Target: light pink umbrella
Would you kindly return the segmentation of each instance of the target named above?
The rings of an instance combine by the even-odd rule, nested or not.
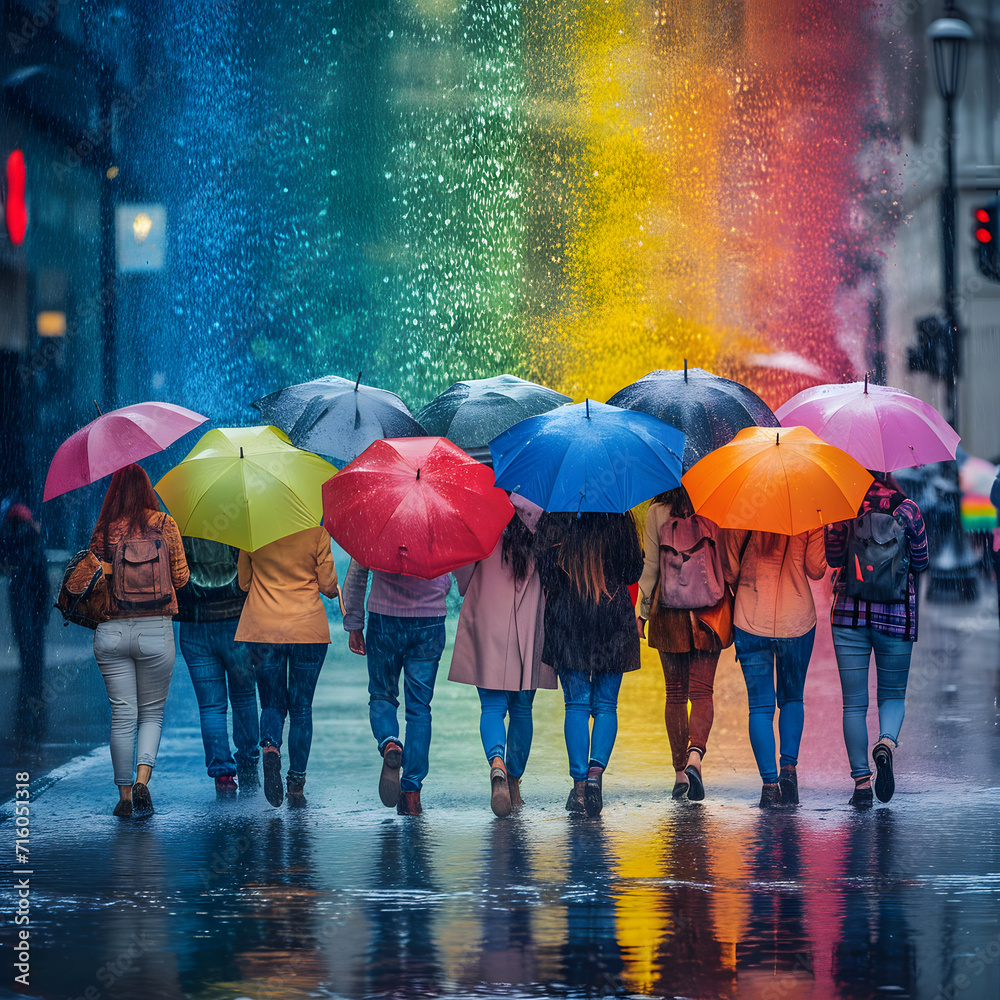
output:
[[[960,437],[931,405],[898,388],[869,384],[867,375],[864,382],[822,385],[804,389],[774,411],[783,426],[805,425],[823,439],[847,452],[868,470],[888,472],[934,462],[954,459]]]
[[[159,402],[145,402],[104,413],[65,440],[57,450],[48,470],[43,497],[44,501],[97,481],[132,463],[162,450],[209,418],[174,404]]]

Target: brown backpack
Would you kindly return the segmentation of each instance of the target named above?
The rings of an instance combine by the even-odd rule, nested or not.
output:
[[[75,623],[94,630],[102,622],[108,620],[109,602],[107,582],[100,559],[90,549],[77,552],[70,560],[64,572],[56,604],[64,619],[64,624]]]
[[[174,593],[171,574],[169,549],[162,530],[166,519],[165,514],[158,525],[149,524],[141,534],[122,538],[116,543],[112,561],[111,590],[117,607],[124,611],[149,611],[170,603]]]

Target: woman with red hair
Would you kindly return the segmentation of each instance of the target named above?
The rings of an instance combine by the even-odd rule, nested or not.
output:
[[[114,776],[120,797],[113,814],[121,818],[149,816],[154,811],[148,788],[160,740],[164,707],[172,674],[175,653],[172,617],[177,611],[176,589],[187,584],[189,574],[179,530],[173,518],[159,510],[159,503],[146,471],[134,463],[114,473],[91,539],[90,548],[102,561],[109,586],[109,620],[97,625],[93,649],[106,686],[112,712],[110,745]]]

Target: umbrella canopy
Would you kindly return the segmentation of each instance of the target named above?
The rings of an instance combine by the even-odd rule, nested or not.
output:
[[[430,579],[486,557],[492,552],[515,510],[503,491],[495,487],[492,472],[443,437],[379,440],[323,486],[323,522],[330,534],[351,556],[368,568]]]
[[[163,476],[155,488],[183,534],[212,539],[250,552],[276,539],[319,524],[322,510],[321,486],[337,469],[318,456],[294,447],[285,433],[273,426],[214,429],[205,433],[185,459]]]
[[[327,456],[340,464],[345,464],[354,459],[376,440],[387,437],[423,436],[425,432],[400,397],[386,390],[361,384],[359,375],[355,382],[338,376],[327,376],[281,389],[254,402],[263,419],[283,430],[295,446]]]
[[[903,390],[869,383],[866,375],[864,382],[817,386],[803,390],[779,407],[776,414],[783,425],[805,425],[825,440],[843,449],[867,469],[886,472],[955,458],[960,437],[933,407]]]
[[[102,414],[69,437],[58,448],[48,470],[43,495],[45,501],[96,481],[148,456],[163,450],[188,432],[206,421],[207,417],[174,404],[152,401],[121,408]]]
[[[427,434],[446,437],[480,461],[491,462],[489,442],[512,426],[525,418],[546,412],[570,401],[570,397],[544,386],[507,374],[487,378],[463,381],[455,383],[420,410],[416,418]]]
[[[778,420],[763,400],[742,384],[699,368],[687,369],[686,364],[684,370],[656,370],[620,390],[608,400],[609,404],[650,414],[683,431],[685,435],[683,466],[685,472],[711,451],[729,442],[740,429],[750,426],[778,426]]]
[[[681,463],[685,434],[650,415],[588,400],[584,403],[569,405],[523,420],[490,442],[497,485],[522,495],[550,512],[623,512],[680,483]]]
[[[740,430],[732,441],[705,457],[684,475],[683,483],[697,512],[725,528],[758,530],[793,535],[833,522],[854,518],[873,477],[853,458],[804,427],[771,429],[754,427]]]

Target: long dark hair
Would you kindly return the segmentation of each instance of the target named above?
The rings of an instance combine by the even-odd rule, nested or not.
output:
[[[613,597],[604,573],[605,555],[610,552],[626,550],[637,543],[636,525],[631,512],[621,513],[585,513],[578,516],[571,513],[547,514],[539,525],[537,545],[542,546],[559,546],[555,564],[568,576],[571,585],[578,595],[598,605],[602,596]]]
[[[524,523],[519,515],[515,513],[504,530],[501,542],[501,554],[502,564],[509,567],[517,586],[522,584],[531,572],[533,559],[535,536]]]
[[[894,477],[891,472],[884,472],[868,469],[867,471],[876,481],[894,491],[905,494],[905,492]]]
[[[142,467],[134,463],[116,471],[113,475],[102,505],[95,530],[101,532],[107,546],[111,524],[121,519],[126,519],[126,534],[140,533],[146,524],[145,512],[159,510],[159,503],[148,475]]]
[[[692,502],[684,486],[680,486],[661,493],[654,497],[652,502],[669,506],[674,517],[689,518],[695,513]]]

